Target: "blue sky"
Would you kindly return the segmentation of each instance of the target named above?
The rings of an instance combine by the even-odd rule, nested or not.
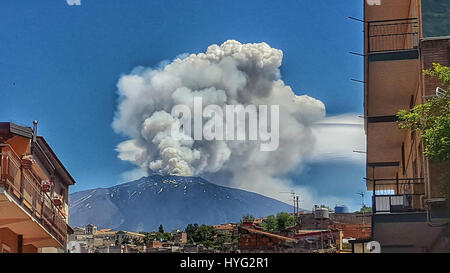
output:
[[[137,65],[153,67],[163,60],[171,59],[182,53],[195,53],[203,51],[211,44],[220,44],[232,38],[241,42],[264,42],[283,51],[282,79],[298,94],[307,94],[324,102],[329,116],[350,113],[363,113],[363,90],[360,84],[350,81],[350,78],[362,79],[362,58],[348,54],[349,51],[362,52],[362,25],[346,17],[350,16],[362,18],[362,1],[356,0],[337,1],[329,0],[255,1],[208,1],[204,0],[172,1],[81,0],[81,5],[68,5],[65,0],[31,1],[6,1],[0,10],[0,85],[3,101],[0,111],[0,119],[28,126],[35,119],[39,121],[39,133],[44,135],[57,154],[77,181],[72,191],[116,185],[120,181],[123,173],[134,168],[131,164],[119,160],[114,149],[126,137],[115,134],[111,127],[117,103],[116,83],[121,75],[128,73]],[[306,162],[301,171],[292,175],[296,182],[307,186],[319,195],[329,195],[330,183],[335,183],[337,200],[350,200],[352,207],[360,202],[356,192],[363,189],[364,163],[363,159],[356,161],[323,161]],[[332,177],[336,177],[345,182],[329,181]],[[308,183],[317,180],[321,183]],[[335,200],[329,200],[331,206]]]

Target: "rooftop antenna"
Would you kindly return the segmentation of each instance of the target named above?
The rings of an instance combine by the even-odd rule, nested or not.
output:
[[[365,194],[363,191],[356,193],[361,196],[361,206],[364,207],[365,206],[364,199]]]
[[[363,209],[365,207],[364,198],[365,194],[364,191],[359,192],[357,194],[361,196],[361,206],[363,218],[363,226],[365,223],[364,213],[365,213]]]
[[[290,194],[293,202],[293,207],[294,211],[293,216],[294,214],[294,219],[295,225],[299,225],[300,224],[299,217],[299,196],[292,190],[289,192],[278,192],[281,193],[286,193]]]
[[[360,83],[364,83],[365,85],[366,81],[355,79],[352,78],[349,80]]]
[[[358,18],[353,17],[349,16],[348,19],[354,20],[360,22],[365,23],[365,21]]]
[[[364,57],[367,55],[356,52],[350,52],[348,53],[354,55]]]
[[[286,193],[291,194],[291,197],[293,201],[294,215],[296,214],[296,197],[295,197],[296,195],[294,191],[292,190],[289,192],[278,192],[281,193]]]

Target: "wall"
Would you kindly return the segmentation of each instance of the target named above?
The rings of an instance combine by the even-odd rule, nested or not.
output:
[[[450,66],[450,58],[449,54],[450,46],[450,39],[440,39],[438,40],[425,40],[421,42],[421,46],[422,68],[427,69],[432,68],[432,63],[439,63],[443,65]],[[424,95],[428,95],[435,94],[435,88],[441,84],[437,78],[424,77]],[[450,29],[448,29],[448,35],[450,35]]]
[[[301,224],[301,229],[307,230],[334,229],[339,229],[343,231],[343,238],[347,238],[350,237],[354,238],[359,239],[369,238],[371,234],[371,216],[369,215],[362,216],[362,214],[350,213],[345,214],[330,214],[330,219],[322,220],[318,220],[314,218],[313,214],[304,214],[300,216]]]
[[[421,47],[422,69],[431,69],[433,63],[440,63],[441,65],[450,66],[450,38],[448,39],[427,39],[421,42]],[[429,162],[428,173],[429,171],[429,186],[428,190],[431,198],[438,197],[442,197],[440,184],[443,174],[442,170],[448,169],[449,165],[438,164]],[[436,87],[441,85],[439,80],[435,77],[423,76],[423,95],[431,95],[435,94]],[[450,29],[447,30],[447,35],[450,35]]]
[[[9,229],[7,228],[0,228],[0,252],[4,252],[3,251],[2,245],[5,244],[10,248],[11,253],[17,253],[18,249],[17,250],[18,242],[17,234],[16,234]]]

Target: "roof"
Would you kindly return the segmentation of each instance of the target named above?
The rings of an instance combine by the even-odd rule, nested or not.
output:
[[[217,230],[230,230],[234,228],[234,225],[232,224],[223,224],[219,225],[215,225],[214,228]]]
[[[296,239],[297,238],[301,238],[316,235],[320,235],[325,233],[326,234],[332,234],[340,231],[336,229],[332,230],[301,230],[300,233],[294,235]]]
[[[262,235],[279,239],[280,240],[288,241],[293,242],[297,242],[297,240],[293,238],[283,236],[271,233],[258,230],[249,228],[243,228],[242,226],[242,229],[246,230],[250,233],[253,233]]]
[[[57,169],[62,171],[62,175],[65,176],[67,182],[70,182],[67,184],[72,185],[73,185],[76,183],[74,179],[59,159],[51,148],[49,144],[48,144],[43,136],[38,136],[37,139],[38,144],[44,146],[40,148],[45,148],[46,152],[47,150],[52,159],[54,159],[60,168]]]
[[[104,228],[106,229],[101,229],[96,232],[108,232],[115,231],[113,229],[109,228]]]
[[[0,122],[0,134],[3,135],[12,134],[17,135],[31,139],[33,134],[33,131],[31,127],[27,127],[21,126],[11,122]]]
[[[133,232],[122,230],[118,231],[117,233],[133,235],[134,236],[145,237],[145,235],[143,234],[138,233],[134,232]]]

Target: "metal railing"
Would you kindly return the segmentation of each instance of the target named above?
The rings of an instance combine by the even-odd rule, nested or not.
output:
[[[66,219],[63,213],[57,206],[53,204],[52,200],[49,194],[41,190],[41,179],[34,173],[32,169],[24,168],[21,163],[21,158],[15,152],[10,145],[4,144],[0,144],[0,186],[3,186],[10,195],[14,197],[19,204],[23,207],[51,234],[64,246],[66,246],[67,234],[68,232]]]
[[[422,197],[425,193],[425,186],[423,178],[398,178],[394,179],[374,179],[376,180],[367,179],[372,182],[372,189],[373,193],[372,200],[372,209],[374,214],[379,213],[407,212],[416,211],[423,211]]]
[[[391,51],[409,50],[418,48],[419,38],[418,34],[419,24],[417,18],[408,18],[406,19],[387,20],[377,21],[370,21],[367,26],[368,44],[368,53],[373,53]]]

